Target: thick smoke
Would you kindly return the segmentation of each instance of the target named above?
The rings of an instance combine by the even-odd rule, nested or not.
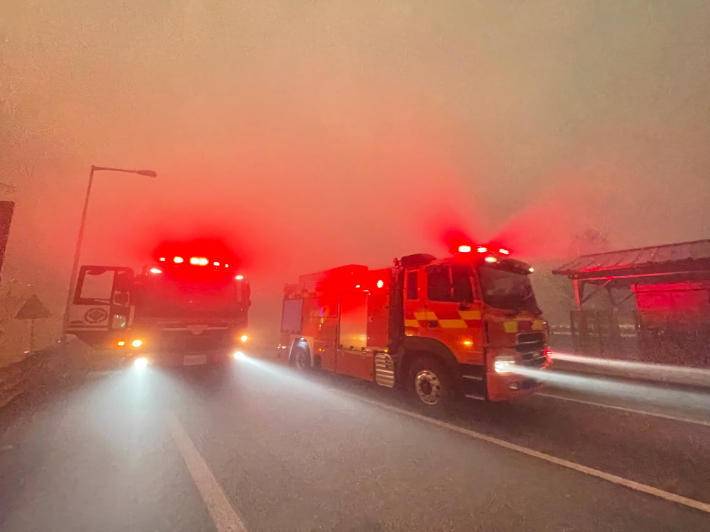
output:
[[[227,239],[244,257],[245,273],[253,279],[256,321],[271,323],[277,319],[279,286],[301,273],[353,262],[385,267],[394,256],[421,251],[444,253],[449,235],[463,234],[482,242],[494,240],[529,258],[559,260],[569,254],[573,237],[588,228],[603,231],[615,248],[705,238],[710,227],[710,92],[710,12],[704,2],[489,2],[485,1],[233,2],[194,0],[105,4],[75,0],[48,0],[41,2],[4,2],[0,8],[0,192],[19,203],[2,280],[4,293],[13,281],[21,295],[38,292],[57,313],[61,310],[89,165],[154,168],[159,179],[106,173],[96,174],[83,262],[141,265],[161,239],[208,237]]]

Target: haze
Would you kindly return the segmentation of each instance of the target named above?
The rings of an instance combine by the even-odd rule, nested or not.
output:
[[[443,253],[446,232],[460,231],[481,242],[496,238],[527,258],[558,260],[568,254],[571,237],[589,227],[605,232],[615,248],[707,238],[710,225],[710,7],[706,1],[507,2],[473,1],[295,1],[148,0],[110,4],[71,0],[4,0],[0,6],[0,192],[18,203],[3,273],[4,291],[39,295],[56,314],[61,312],[90,164],[157,170],[158,180],[120,174],[97,174],[82,262],[137,266],[147,261],[151,250],[162,238],[224,237],[243,253],[245,273],[254,284],[255,320],[276,322],[281,285],[303,273],[348,263],[385,267],[395,255],[424,251]]]

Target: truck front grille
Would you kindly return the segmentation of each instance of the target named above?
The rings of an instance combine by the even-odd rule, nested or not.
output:
[[[519,334],[517,338],[516,350],[521,353],[527,353],[539,351],[543,351],[545,348],[545,337],[544,333],[525,333],[523,334]]]
[[[544,366],[547,361],[544,350],[540,351],[522,354],[522,365],[527,367],[538,368]]]
[[[160,348],[165,351],[188,352],[201,352],[221,350],[230,348],[233,344],[231,335],[226,330],[218,330],[214,331],[206,330],[197,336],[188,330],[163,332],[160,342]]]

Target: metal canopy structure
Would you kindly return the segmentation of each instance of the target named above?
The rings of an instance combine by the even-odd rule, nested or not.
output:
[[[628,278],[656,277],[661,276],[710,274],[710,239],[697,241],[625,250],[581,256],[553,271],[554,274],[567,276],[572,279],[595,281]]]
[[[567,276],[574,281],[577,308],[581,309],[583,303],[594,294],[584,297],[584,285],[593,284],[605,289],[629,287],[635,284],[651,284],[710,280],[710,240],[697,241],[624,250],[581,256],[553,271],[554,274]]]

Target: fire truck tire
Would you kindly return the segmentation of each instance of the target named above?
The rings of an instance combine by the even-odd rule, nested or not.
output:
[[[292,350],[290,360],[290,365],[297,370],[302,371],[307,371],[311,369],[311,362],[310,357],[308,351],[304,348],[300,346],[295,346]]]
[[[410,391],[419,404],[429,409],[440,409],[452,402],[455,397],[454,382],[445,365],[434,357],[422,356],[414,360],[410,368],[408,382]]]

